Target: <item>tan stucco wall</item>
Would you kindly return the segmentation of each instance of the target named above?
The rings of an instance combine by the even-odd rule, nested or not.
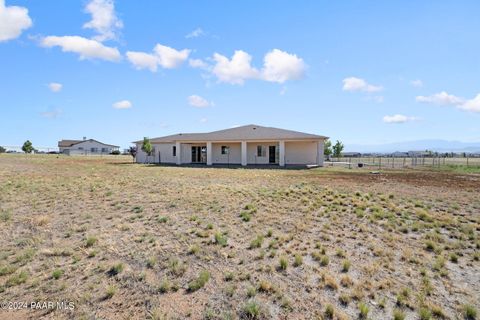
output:
[[[297,165],[316,164],[323,165],[323,141],[301,141],[297,142],[285,142],[285,165]],[[212,143],[212,164],[241,164],[241,143]],[[279,146],[278,142],[247,142],[247,164],[269,164],[269,146],[275,145],[279,151]],[[149,162],[159,163],[159,151],[161,163],[176,163],[176,157],[173,157],[173,147],[176,143],[164,143],[160,144],[151,144],[155,149],[155,157],[149,157]],[[191,146],[195,145],[202,146],[207,144],[191,144],[181,143],[181,150],[177,150],[177,156],[181,155],[182,164],[187,164],[191,163]],[[146,163],[146,155],[141,149],[141,144],[138,144],[136,161],[139,163]],[[257,157],[257,145],[263,145],[266,149],[265,157]],[[230,146],[230,153],[229,158],[225,155],[221,155],[221,146],[225,145]]]
[[[276,146],[277,150],[280,150],[278,149],[279,147],[278,142],[250,142],[248,143],[247,144],[247,164],[269,164],[269,146]],[[257,146],[258,146],[261,145],[265,147],[266,148],[265,155],[264,157],[258,157],[257,154]]]
[[[241,164],[241,143],[212,143],[212,164]],[[221,146],[230,146],[229,155],[221,155]]]
[[[317,141],[307,142],[285,142],[285,165],[294,164],[317,164],[317,145],[318,145]]]

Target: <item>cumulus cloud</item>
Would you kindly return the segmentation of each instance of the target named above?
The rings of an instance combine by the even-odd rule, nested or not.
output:
[[[274,49],[264,55],[264,63],[261,71],[251,65],[252,56],[246,52],[241,50],[236,50],[231,58],[215,53],[213,57],[214,65],[210,70],[217,78],[219,82],[224,82],[232,84],[242,84],[249,79],[257,79],[272,82],[283,83],[289,80],[297,80],[303,77],[305,73],[306,66],[302,59],[296,55],[285,52],[278,49]]]
[[[197,28],[185,36],[185,38],[196,38],[202,36],[204,36],[206,34],[201,28]]]
[[[423,87],[423,84],[422,80],[417,79],[415,80],[410,81],[410,83],[413,87],[417,87],[418,88]]]
[[[464,99],[447,93],[447,92],[443,91],[439,93],[438,93],[428,96],[417,96],[416,99],[417,102],[434,104],[439,105],[458,105],[464,103]]]
[[[194,107],[201,108],[208,107],[213,105],[213,103],[200,96],[196,95],[192,95],[187,98],[189,105],[193,106]]]
[[[128,109],[132,107],[132,103],[130,101],[126,100],[122,100],[117,102],[116,102],[111,106],[116,109]]]
[[[85,11],[93,16],[91,20],[83,25],[83,28],[92,29],[96,31],[99,34],[92,39],[99,41],[103,41],[117,38],[117,34],[119,29],[123,28],[123,23],[116,15],[113,0],[91,0],[86,6]]]
[[[209,69],[209,64],[204,61],[200,59],[189,59],[189,65],[193,68],[205,69],[205,70]]]
[[[472,112],[480,113],[480,94],[477,94],[474,98],[466,101],[462,104],[458,106],[459,109]]]
[[[157,71],[158,66],[167,69],[172,69],[178,67],[186,60],[187,60],[191,50],[187,49],[179,50],[166,46],[158,44],[154,48],[153,53],[149,53],[132,51],[128,51],[126,54],[128,59],[136,69],[148,69],[153,72]]]
[[[252,79],[261,77],[259,71],[251,66],[252,56],[245,52],[241,50],[236,50],[231,59],[217,53],[214,54],[213,59],[216,63],[211,72],[217,77],[220,82],[224,82],[232,84],[242,84],[248,79]]]
[[[341,88],[345,91],[358,91],[370,93],[382,91],[383,87],[381,86],[369,84],[367,81],[361,78],[353,77],[350,77],[343,79],[343,88]]]
[[[49,89],[53,92],[57,92],[61,91],[61,90],[63,86],[62,84],[53,82],[48,84]]]
[[[23,30],[29,29],[32,25],[32,21],[28,14],[28,9],[23,7],[15,6],[6,6],[4,0],[0,0],[0,42],[11,40],[16,38],[20,36]]]
[[[118,61],[122,58],[117,48],[108,47],[97,41],[78,36],[48,36],[40,40],[40,44],[45,47],[53,47],[57,46],[61,47],[63,52],[71,52],[79,54],[81,60],[88,59],[100,59],[110,61]]]
[[[295,80],[300,79],[304,76],[306,67],[305,64],[301,58],[297,57],[297,55],[288,53],[278,49],[274,49],[267,53],[264,58],[264,66],[262,70],[262,78],[267,81],[282,83],[288,80]]]
[[[403,123],[409,122],[417,120],[417,118],[415,117],[407,116],[399,114],[396,114],[391,116],[387,115],[383,117],[383,122],[388,123],[398,124]]]

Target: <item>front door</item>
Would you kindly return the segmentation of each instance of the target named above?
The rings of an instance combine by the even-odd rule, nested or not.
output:
[[[276,162],[276,146],[269,146],[269,163],[271,164],[275,164]]]
[[[206,147],[204,146],[192,146],[191,152],[192,158],[192,163],[206,163]]]

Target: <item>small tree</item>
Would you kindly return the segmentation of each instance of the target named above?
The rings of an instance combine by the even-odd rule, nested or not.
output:
[[[333,156],[338,158],[340,157],[342,152],[344,148],[344,146],[338,139],[333,147]]]
[[[326,141],[325,139],[324,148],[324,154],[328,159],[332,154],[332,144],[330,140],[328,138]]]
[[[147,155],[147,157],[151,156],[153,149],[153,148],[150,141],[147,137],[144,137],[143,143],[141,148]]]
[[[5,148],[1,146],[0,147],[0,153],[5,153],[6,152],[6,148]]]
[[[128,153],[132,156],[133,160],[133,162],[135,162],[135,158],[137,153],[137,149],[136,146],[130,146],[128,150]]]
[[[31,154],[34,149],[32,143],[29,140],[25,141],[22,147],[22,151],[23,151],[28,154],[29,154],[30,152]]]

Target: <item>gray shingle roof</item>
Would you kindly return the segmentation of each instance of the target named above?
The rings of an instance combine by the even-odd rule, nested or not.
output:
[[[119,148],[119,146],[103,143],[97,140],[93,139],[89,139],[87,140],[60,140],[58,143],[58,147],[70,147],[74,145],[78,144],[82,142],[89,141],[94,141],[104,145],[114,147]]]
[[[319,135],[310,134],[296,131],[282,129],[270,127],[265,127],[252,124],[233,128],[204,133],[183,133],[150,139],[151,143],[183,141],[229,141],[252,140],[306,140],[311,139],[313,140],[326,139],[327,137]],[[134,142],[141,144],[142,140]]]

